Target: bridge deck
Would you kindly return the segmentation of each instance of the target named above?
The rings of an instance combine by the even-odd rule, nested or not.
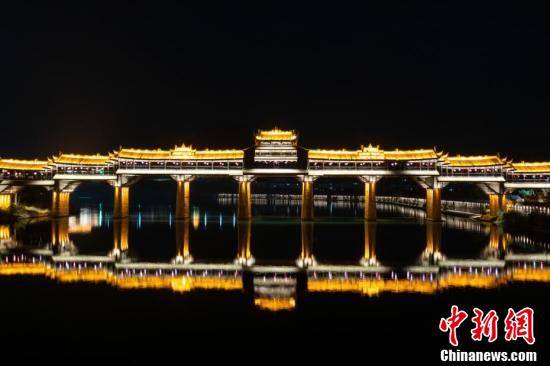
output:
[[[54,255],[51,260],[55,263],[65,262],[82,263],[115,263],[115,258],[111,256],[97,256],[79,255],[75,256],[71,255]]]
[[[454,260],[444,260],[439,262],[438,264],[440,268],[451,267],[460,267],[465,268],[463,267],[482,268],[502,268],[506,265],[504,260],[458,260]]]
[[[237,271],[243,268],[241,265],[230,263],[192,263],[188,264],[168,263],[157,263],[137,262],[132,263],[115,263],[115,269],[120,270],[165,270],[180,270],[207,271],[211,270],[232,271]]]
[[[262,265],[244,266],[240,264],[223,262],[219,263],[198,262],[188,263],[120,262],[112,256],[76,255],[54,255],[50,249],[30,249],[26,252],[32,255],[50,257],[52,264],[59,266],[66,263],[74,265],[81,264],[100,264],[110,266],[117,271],[129,271],[134,272],[143,270],[149,272],[158,271],[163,272],[178,271],[216,271],[231,272],[236,271],[250,272],[258,274],[296,273],[301,272],[323,274],[376,274],[403,273],[436,273],[441,270],[448,270],[454,268],[495,268],[500,269],[517,262],[550,262],[550,253],[509,253],[502,259],[446,259],[432,265],[417,265],[402,267],[393,267],[382,265],[365,266],[361,265],[318,264],[303,268],[291,265]],[[4,251],[2,255],[9,255],[9,251]]]

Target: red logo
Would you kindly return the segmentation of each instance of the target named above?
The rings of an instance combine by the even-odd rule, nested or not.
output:
[[[516,312],[509,307],[504,323],[505,341],[515,341],[519,338],[523,338],[526,343],[530,345],[535,344],[534,329],[534,310],[528,306]],[[498,337],[498,324],[499,318],[495,310],[490,310],[486,314],[478,308],[473,308],[474,316],[470,319],[475,326],[470,330],[472,340],[477,341],[482,341],[484,337],[490,342],[494,342]],[[458,306],[454,305],[451,308],[451,315],[447,318],[441,318],[439,324],[440,331],[449,333],[449,343],[453,346],[458,346],[458,341],[457,330],[464,321],[469,317],[465,311],[459,310]]]
[[[505,319],[505,337],[506,341],[515,340],[522,337],[528,344],[532,345],[535,341],[533,328],[534,328],[533,320],[534,310],[529,307],[526,307],[517,312],[510,308]]]
[[[457,305],[453,305],[451,309],[451,316],[448,318],[441,318],[439,325],[439,329],[443,332],[449,332],[449,340],[450,344],[454,346],[458,346],[458,341],[456,331],[459,326],[467,319],[468,315],[465,311],[459,310]]]
[[[499,318],[495,310],[490,310],[484,317],[484,312],[478,308],[473,309],[475,315],[472,319],[472,321],[475,325],[474,329],[471,330],[472,339],[475,341],[481,341],[483,337],[487,337],[489,342],[494,342],[497,338],[498,334],[498,330],[497,325]]]

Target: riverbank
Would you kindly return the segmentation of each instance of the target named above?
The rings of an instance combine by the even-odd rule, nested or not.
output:
[[[0,211],[0,223],[11,223],[16,222],[21,220],[25,220],[37,218],[48,217],[51,210],[38,208],[33,206],[17,205],[5,211]]]

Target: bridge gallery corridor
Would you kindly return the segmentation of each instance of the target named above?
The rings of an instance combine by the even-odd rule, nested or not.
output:
[[[548,12],[532,3],[508,2],[339,2],[203,2],[25,2],[9,2],[3,8],[13,24],[0,31],[3,98],[0,164],[0,365],[161,365],[239,363],[266,365],[333,363],[340,365],[420,365],[469,363],[549,364],[550,214],[550,38]]]
[[[0,159],[0,209],[8,210],[17,203],[18,192],[29,186],[41,186],[51,194],[49,234],[31,244],[19,238],[26,231],[6,225],[1,226],[1,252],[0,275],[40,275],[59,282],[80,282],[103,283],[122,289],[168,289],[177,293],[198,290],[243,291],[249,295],[256,307],[269,310],[288,310],[294,308],[303,292],[349,292],[369,296],[385,293],[412,292],[430,294],[457,287],[493,288],[510,282],[533,281],[548,281],[548,243],[541,239],[504,232],[501,227],[491,223],[503,212],[523,209],[506,200],[506,193],[521,188],[550,189],[550,162],[517,162],[498,156],[451,156],[435,149],[386,150],[370,145],[354,150],[305,149],[299,146],[297,132],[274,129],[257,133],[252,147],[240,150],[198,150],[186,145],[177,146],[170,150],[121,148],[107,155],[83,155],[62,153],[46,160]],[[169,240],[164,232],[154,238],[174,243],[175,251],[167,258],[151,261],[133,250],[129,232],[147,224],[145,209],[130,207],[129,198],[132,185],[147,177],[169,177],[177,182],[174,210],[160,215],[161,221],[168,224]],[[256,231],[261,233],[263,220],[269,220],[269,215],[256,220],[253,208],[261,205],[295,207],[298,218],[287,217],[278,223],[298,236],[284,238],[285,247],[294,249],[294,254],[281,261],[254,255],[263,246],[253,245]],[[350,226],[356,233],[353,241],[344,234],[339,237],[362,249],[341,263],[320,259],[316,254],[318,241],[324,236],[315,233],[333,220],[332,210],[345,209],[347,204],[355,207]],[[407,260],[383,259],[377,254],[384,246],[381,233],[396,224],[387,217],[407,218],[425,229],[416,243],[417,251]],[[191,205],[191,189],[195,178],[231,177],[236,183],[236,194],[219,193],[217,201],[218,207],[228,206],[230,211],[214,217],[199,213],[202,208]],[[70,196],[83,182],[104,182],[113,187],[113,211],[95,207],[82,209],[78,215],[71,214]],[[355,178],[364,184],[364,195],[355,203],[313,194],[315,181],[321,177],[325,179]],[[457,230],[481,235],[485,242],[477,252],[453,257],[442,248],[442,232]],[[425,192],[425,199],[376,196],[377,185],[384,177],[406,177],[415,181]],[[209,225],[222,229],[225,255],[217,260],[213,250],[206,258],[194,254],[192,238]],[[254,180],[289,177],[301,182],[301,194],[295,196],[254,194]],[[449,183],[472,184],[487,194],[487,203],[473,203],[442,200],[442,191]],[[81,235],[93,235],[96,230],[110,232],[110,246],[101,250],[82,249],[76,238]],[[492,219],[485,223],[447,214],[485,213]],[[330,212],[315,220],[315,210],[324,210],[328,204]],[[534,247],[534,251],[521,250],[522,245]],[[343,246],[332,242],[334,252]],[[412,224],[398,220],[396,226]],[[235,248],[228,257],[228,248]]]
[[[46,160],[21,160],[6,158],[0,159],[0,209],[9,209],[17,200],[18,191],[28,186],[41,186],[51,192],[51,206],[50,213],[52,217],[65,217],[69,215],[70,196],[81,183],[89,181],[105,182],[113,187],[114,218],[124,218],[129,216],[129,197],[132,185],[144,177],[169,176],[177,182],[177,193],[175,199],[175,219],[189,219],[191,187],[195,178],[232,177],[237,184],[238,220],[252,219],[251,198],[256,178],[291,177],[301,181],[301,219],[307,221],[314,219],[314,185],[317,178],[336,179],[340,177],[355,178],[364,183],[364,218],[369,221],[376,221],[376,188],[380,179],[386,177],[408,177],[417,182],[425,191],[426,220],[441,221],[441,193],[449,183],[471,184],[477,186],[486,193],[489,211],[488,216],[494,219],[509,208],[505,193],[518,189],[550,189],[550,162],[517,162],[497,155],[477,156],[450,155],[435,149],[385,150],[373,145],[362,146],[357,150],[306,149],[298,145],[298,134],[294,131],[276,129],[260,131],[255,136],[253,146],[245,149],[201,150],[186,145],[176,146],[170,150],[122,148],[105,155],[88,155],[61,153]]]

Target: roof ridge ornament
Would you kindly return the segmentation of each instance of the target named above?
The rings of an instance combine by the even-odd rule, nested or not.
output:
[[[276,127],[272,128],[274,129],[268,130],[263,130],[259,129],[255,135],[255,139],[257,143],[263,141],[289,141],[296,142],[298,137],[297,133],[293,130],[283,130]]]

